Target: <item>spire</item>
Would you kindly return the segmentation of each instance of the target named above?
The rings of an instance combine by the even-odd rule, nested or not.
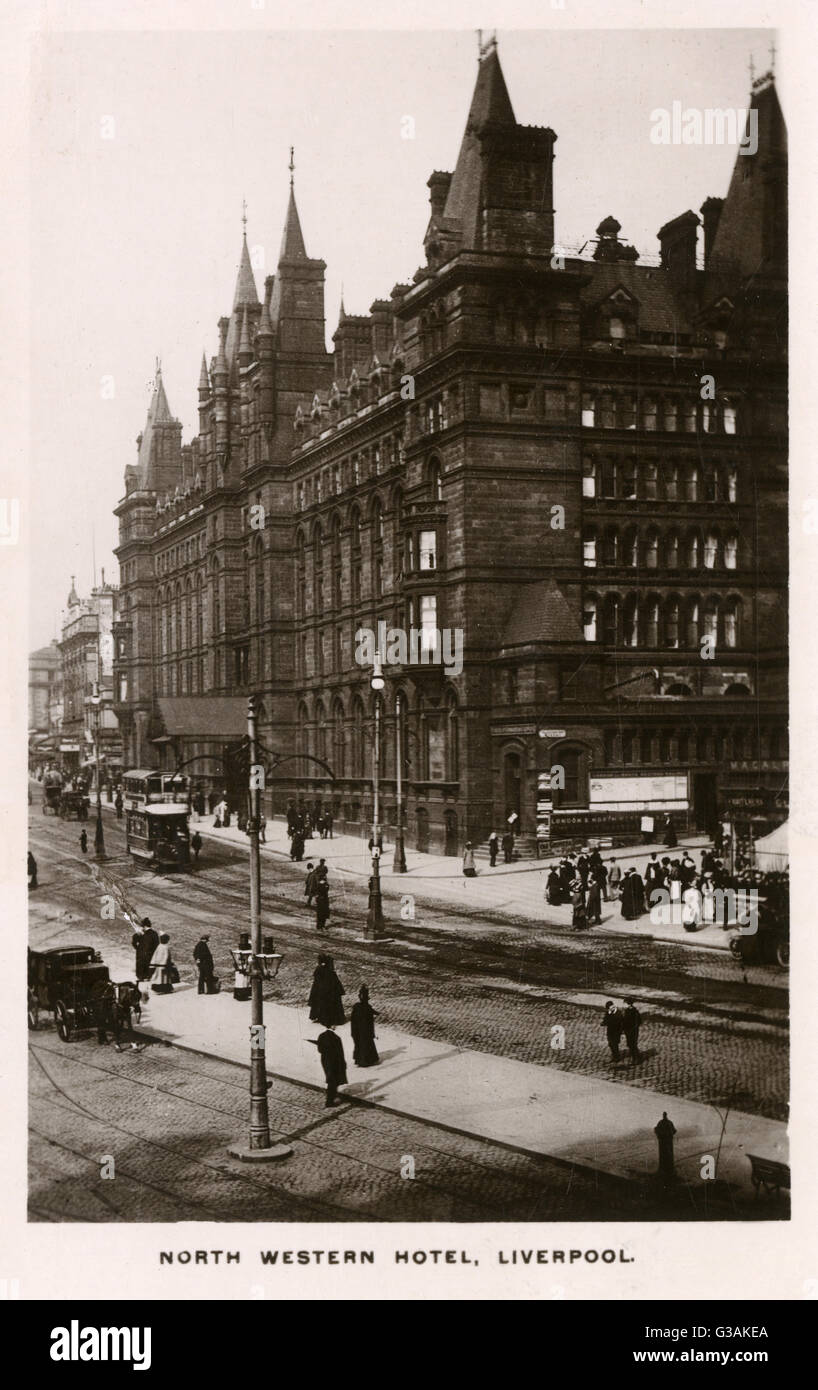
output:
[[[169,406],[161,374],[161,361],[157,358],[154,391],[149,412],[149,423],[154,424],[161,424],[169,422],[173,419]]]
[[[753,80],[746,122],[729,187],[713,238],[712,251],[708,259],[709,268],[730,275],[748,276],[763,271],[782,275],[787,253],[787,133],[773,74],[771,69]]]
[[[479,133],[487,123],[515,128],[516,121],[503,74],[495,41],[485,46],[481,45],[478,72],[463,138],[443,211],[444,219],[453,219],[461,224],[464,246],[475,245],[483,173]]]
[[[267,301],[265,301],[262,306],[258,330],[258,337],[274,337],[274,332],[270,317]]]
[[[242,215],[244,227],[240,259],[233,304],[234,311],[241,306],[249,304],[255,305],[259,303],[257,291],[246,238],[246,215]]]
[[[75,588],[75,576],[71,575],[71,587],[67,603],[68,608],[79,606],[80,600]]]
[[[199,391],[209,392],[210,385],[205,355],[203,351],[199,382]]]
[[[290,146],[290,159],[289,163],[290,177],[290,188],[288,205],[278,262],[302,259],[307,259],[307,255],[294,195],[294,149]]]

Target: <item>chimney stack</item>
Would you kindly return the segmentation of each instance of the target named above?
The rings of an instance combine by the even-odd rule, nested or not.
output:
[[[706,199],[700,209],[704,231],[704,256],[705,268],[709,267],[712,250],[724,201],[724,198],[712,196]]]
[[[688,210],[663,226],[658,233],[661,251],[661,267],[666,269],[681,283],[688,283],[694,278],[696,269],[697,229],[699,225],[699,219],[692,211]]]

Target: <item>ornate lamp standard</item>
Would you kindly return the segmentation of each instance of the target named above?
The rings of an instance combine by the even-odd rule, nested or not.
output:
[[[96,859],[105,859],[104,835],[101,805],[101,787],[99,741],[101,709],[101,698],[99,692],[99,685],[95,681],[90,699],[92,714],[95,751],[96,785],[96,825],[94,843],[95,855]]]
[[[381,666],[380,653],[376,652],[374,657],[373,668],[370,684],[375,696],[375,728],[373,752],[373,820],[372,843],[372,874],[370,879],[369,900],[365,933],[365,940],[376,940],[384,926],[383,919],[379,864],[380,855],[379,818],[380,727],[380,716],[381,696],[385,683]]]

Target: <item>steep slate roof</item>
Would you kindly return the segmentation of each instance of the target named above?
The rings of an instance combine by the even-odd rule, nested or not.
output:
[[[576,642],[583,640],[583,633],[578,619],[573,612],[564,593],[552,578],[521,586],[517,594],[501,640],[500,645],[506,647],[542,642]]]
[[[307,255],[292,185],[290,191],[287,211],[280,249],[279,262],[300,259],[307,259]]]
[[[238,346],[243,314],[246,305],[259,306],[259,301],[245,233],[243,240],[232,311],[229,324],[225,352],[228,364],[232,363]]]
[[[138,467],[143,485],[146,481],[151,457],[151,450],[154,426],[169,423],[173,421],[161,374],[161,368],[157,366],[156,380],[138,453]]]
[[[639,306],[639,328],[647,331],[668,333],[690,331],[690,324],[675,295],[667,271],[660,268],[624,262],[608,262],[577,263],[581,274],[591,277],[591,282],[581,289],[580,296],[584,305],[593,306],[607,299],[620,285],[635,298]]]
[[[496,49],[492,49],[481,61],[464,134],[445,204],[441,224],[442,228],[460,232],[464,248],[473,249],[477,246],[482,170],[478,132],[488,122],[516,126],[516,121]]]
[[[711,253],[709,268],[717,272],[721,270],[747,275],[753,274],[763,267],[762,233],[767,219],[769,198],[776,196],[767,181],[768,164],[772,161],[786,161],[787,149],[786,127],[775,87],[772,83],[752,95],[749,110],[757,110],[757,127],[758,149],[755,155],[738,153],[725,203],[722,209]]]

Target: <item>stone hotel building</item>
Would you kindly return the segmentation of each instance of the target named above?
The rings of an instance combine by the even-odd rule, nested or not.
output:
[[[245,733],[247,694],[263,697],[262,739],[287,758],[267,792],[268,815],[294,795],[333,806],[337,829],[364,830],[372,814],[373,699],[368,671],[354,659],[359,627],[416,627],[428,649],[436,629],[463,630],[463,671],[449,674],[440,660],[387,666],[381,729],[382,823],[394,828],[396,757],[403,759],[407,844],[454,853],[516,814],[524,837],[549,820],[553,838],[632,833],[646,815],[705,830],[720,817],[767,826],[787,816],[786,133],[772,75],[755,81],[750,102],[758,118],[758,153],[738,156],[725,197],[703,188],[700,215],[686,209],[658,230],[659,256],[640,257],[612,215],[603,217],[582,254],[560,254],[553,199],[554,130],[517,124],[495,45],[483,53],[455,169],[432,172],[423,266],[359,316],[342,313],[326,352],[323,260],[308,255],[291,185],[278,267],[259,295],[244,238],[231,312],[219,322],[218,350],[199,370],[199,433],[184,445],[160,374],[117,513],[121,575],[114,686],[127,766],[185,764],[196,780],[219,790],[233,775],[224,755]],[[633,196],[650,197],[633,166]],[[403,713],[398,740],[394,697],[400,692]]]

